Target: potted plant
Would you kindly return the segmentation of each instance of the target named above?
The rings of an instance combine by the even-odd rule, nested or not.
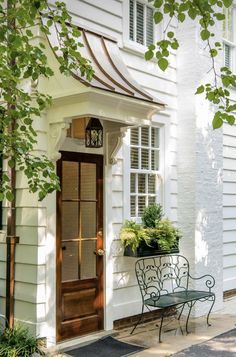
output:
[[[121,240],[124,246],[124,256],[129,256],[138,257],[165,254],[179,252],[178,245],[179,240],[181,237],[179,230],[175,227],[171,221],[163,217],[162,207],[158,204],[156,205],[152,205],[146,208],[142,216],[142,224],[138,224],[131,220],[126,220],[121,230],[120,235]]]

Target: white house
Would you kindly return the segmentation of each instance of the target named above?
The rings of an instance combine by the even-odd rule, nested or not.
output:
[[[188,21],[176,29],[181,46],[177,53],[172,53],[168,70],[164,74],[153,61],[145,62],[144,57],[145,48],[162,34],[162,29],[152,23],[153,8],[146,0],[66,0],[75,23],[82,29],[83,55],[91,60],[95,75],[91,83],[87,83],[76,73],[64,78],[59,72],[57,59],[50,46],[58,41],[53,33],[46,39],[48,60],[55,72],[54,78],[40,82],[41,90],[51,94],[53,98],[53,105],[35,124],[38,134],[38,152],[47,153],[56,164],[62,187],[61,193],[50,194],[43,202],[38,202],[37,197],[28,193],[27,184],[21,173],[17,171],[16,224],[20,242],[16,248],[15,318],[26,323],[36,335],[47,338],[48,345],[54,345],[64,340],[102,330],[111,330],[115,321],[140,313],[140,297],[134,273],[135,258],[124,257],[119,232],[125,218],[138,219],[147,204],[159,202],[163,205],[166,215],[184,232],[180,244],[180,252],[188,258],[194,275],[213,274],[216,280],[216,310],[221,309],[224,292],[236,292],[236,127],[224,125],[223,129],[213,131],[211,123],[214,108],[209,107],[202,96],[194,96],[197,86],[211,78],[209,71],[211,64],[199,35],[198,23]],[[224,41],[224,50],[218,60],[218,66],[224,62],[229,67],[235,68],[236,8],[227,13],[224,29],[216,28],[217,36]],[[104,137],[103,148],[86,148],[84,136],[86,126],[91,118],[98,118],[103,127]],[[0,314],[4,317],[5,311],[6,244],[3,238],[0,244]],[[5,223],[7,207],[3,207],[3,219]]]

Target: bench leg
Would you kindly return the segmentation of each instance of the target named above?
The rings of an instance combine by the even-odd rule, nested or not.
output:
[[[193,305],[194,305],[192,301],[191,300],[190,305],[189,312],[188,313],[186,323],[186,334],[188,334],[189,333],[188,328],[188,323],[190,315]]]
[[[181,311],[177,319],[180,320],[181,317],[185,306],[185,303],[184,303],[181,309]]]
[[[141,321],[143,316],[144,309],[144,305],[142,305],[142,309],[141,313],[137,322],[130,333],[131,334],[133,334],[134,331],[138,325]]]
[[[161,317],[161,321],[159,331],[159,343],[163,342],[161,340],[162,325],[163,325],[164,314],[162,314]]]
[[[207,316],[207,325],[210,326],[212,325],[209,323],[209,317],[214,305],[215,301],[215,296],[213,296],[213,301]]]

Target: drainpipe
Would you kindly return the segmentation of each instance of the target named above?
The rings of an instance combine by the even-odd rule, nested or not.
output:
[[[19,243],[19,237],[16,237],[16,215],[15,198],[16,192],[15,188],[16,174],[15,167],[13,168],[8,168],[8,172],[9,182],[14,197],[13,201],[9,202],[7,210],[7,236],[6,240],[7,246],[6,272],[6,309],[5,316],[6,318],[5,323],[5,327],[12,329],[14,326],[14,299],[15,277],[15,252],[16,244]],[[8,19],[8,28],[14,30],[15,24],[15,20]],[[8,130],[10,134],[15,129],[15,125],[14,120],[9,126]],[[9,12],[13,6],[12,1],[8,0],[7,3],[7,8]],[[9,103],[8,108],[9,110],[14,109],[14,105]],[[10,68],[16,64],[14,60],[9,63]]]

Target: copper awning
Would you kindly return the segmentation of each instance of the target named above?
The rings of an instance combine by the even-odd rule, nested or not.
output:
[[[120,50],[118,46],[117,41],[104,35],[96,33],[88,29],[80,28],[81,33],[80,42],[85,46],[80,48],[81,55],[90,61],[91,65],[94,70],[94,75],[91,82],[81,75],[79,70],[72,72],[73,76],[87,86],[123,95],[140,100],[149,102],[160,107],[164,107],[164,103],[153,97],[140,86],[131,76],[122,58]],[[51,33],[48,37],[49,42],[52,49],[55,47],[60,48],[57,35],[55,30],[52,26]],[[57,56],[58,52],[54,50],[54,54]]]

